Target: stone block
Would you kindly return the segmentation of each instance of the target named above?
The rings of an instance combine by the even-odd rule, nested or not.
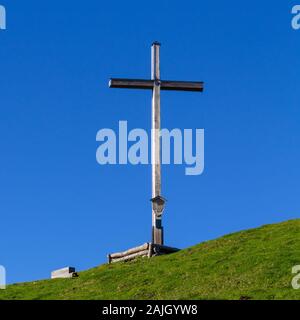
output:
[[[76,272],[74,267],[64,267],[66,268],[59,269],[52,272],[51,273],[51,279],[62,278],[73,278],[78,276],[78,274]]]

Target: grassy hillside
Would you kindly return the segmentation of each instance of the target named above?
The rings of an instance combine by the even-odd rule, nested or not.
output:
[[[80,278],[47,280],[28,283],[11,285],[5,290],[0,290],[0,299],[295,299],[300,300],[300,290],[294,290],[291,286],[292,275],[291,270],[293,266],[300,264],[300,219],[231,234],[218,239],[200,244],[171,255],[158,257],[150,259],[143,258],[134,262],[100,266],[80,273]]]

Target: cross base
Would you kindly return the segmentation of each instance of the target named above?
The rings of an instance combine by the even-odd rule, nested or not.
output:
[[[108,263],[112,263],[119,262],[123,261],[124,262],[133,260],[139,257],[146,257],[150,258],[154,256],[156,256],[178,252],[180,249],[152,243],[150,242],[134,248],[132,248],[123,252],[116,253],[110,254],[107,255],[108,259]]]

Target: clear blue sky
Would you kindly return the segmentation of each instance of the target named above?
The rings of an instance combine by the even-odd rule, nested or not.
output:
[[[151,166],[99,166],[95,157],[98,144],[95,139],[97,131],[102,128],[117,128],[118,120],[127,120],[130,128],[150,129],[151,93],[146,91],[108,89],[108,78],[113,77],[150,77],[150,45],[155,39],[161,42],[162,78],[178,80],[203,80],[206,84],[205,93],[164,92],[162,96],[162,125],[166,128],[205,128],[205,172],[199,176],[186,176],[182,166],[163,166],[163,195],[169,200],[164,217],[166,244],[182,248],[235,231],[300,217],[300,149],[299,100],[300,32],[291,28],[291,9],[295,1],[267,1],[255,0],[245,3],[238,1],[156,1],[156,7],[149,1],[32,1],[0,1],[7,8],[7,31],[0,31],[0,210],[1,219],[0,246],[0,263],[6,267],[9,283],[50,277],[51,270],[71,264],[81,270],[106,262],[106,254],[138,245],[150,240],[151,218]]]

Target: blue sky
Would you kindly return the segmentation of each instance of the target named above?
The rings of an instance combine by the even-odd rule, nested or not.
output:
[[[205,128],[205,170],[201,176],[185,176],[183,166],[163,166],[163,194],[168,200],[164,218],[166,244],[182,248],[235,231],[300,217],[299,189],[300,173],[299,79],[300,55],[300,32],[291,28],[291,10],[296,1],[252,1],[244,4],[239,1],[157,1],[157,13],[150,1],[11,1],[0,0],[7,10],[7,30],[0,32],[0,214],[1,221],[0,244],[0,263],[7,268],[8,283],[48,278],[53,269],[70,265],[82,270],[98,265],[106,261],[106,254],[138,245],[150,240],[151,222],[151,166],[99,166],[96,161],[96,132],[103,127],[117,129],[118,121],[127,119],[129,128],[143,128],[149,131],[151,122],[151,92],[141,91],[108,89],[108,78],[116,77],[150,78],[150,46],[155,39],[161,42],[161,78],[180,80],[205,80],[205,93],[162,92],[162,127],[167,128]]]

